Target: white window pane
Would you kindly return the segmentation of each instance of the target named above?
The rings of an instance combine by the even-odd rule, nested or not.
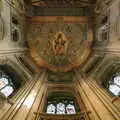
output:
[[[74,105],[69,104],[69,106],[68,104],[66,108],[67,114],[75,114],[76,113]]]
[[[47,113],[51,114],[55,114],[55,106],[53,104],[49,104],[51,105],[48,105],[47,109]]]
[[[110,84],[109,89],[114,95],[119,95],[120,93],[120,88],[116,85],[111,85]]]
[[[14,90],[12,86],[7,86],[0,91],[7,97],[12,94]]]
[[[0,78],[0,89],[4,87],[8,84],[8,79],[4,78]]]
[[[61,103],[57,104],[57,114],[65,114],[65,105],[66,104]]]
[[[120,86],[120,76],[116,76],[114,79],[114,83]]]

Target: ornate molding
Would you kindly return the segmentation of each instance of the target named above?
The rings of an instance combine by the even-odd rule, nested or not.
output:
[[[12,7],[18,11],[19,13],[24,14],[25,14],[25,5],[23,0],[7,0],[7,3]]]
[[[32,120],[39,120],[41,117],[41,119],[50,120],[62,120],[60,119],[65,120],[89,120],[88,114],[92,112],[90,111],[84,111],[86,112],[81,112],[76,114],[66,115],[57,115],[42,113],[38,113],[34,112],[34,119]]]
[[[4,21],[0,13],[0,40],[3,40],[5,33]]]
[[[2,65],[7,64],[8,60],[6,57],[2,57],[4,58],[0,59],[0,65]]]

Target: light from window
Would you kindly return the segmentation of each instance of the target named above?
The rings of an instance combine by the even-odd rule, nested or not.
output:
[[[120,76],[116,76],[114,79],[114,83],[120,86]]]
[[[113,94],[117,96],[120,95],[120,87],[119,87],[116,85],[111,85],[110,84],[109,89]]]
[[[76,114],[76,110],[74,100],[73,100],[69,98],[59,97],[54,97],[56,98],[52,98],[52,100],[48,101],[47,108],[46,109],[46,113],[51,114]]]
[[[10,96],[13,92],[14,90],[12,86],[7,86],[1,90],[1,94],[2,92],[6,97]]]
[[[66,108],[67,114],[75,114],[76,112],[75,113],[75,109],[74,105],[69,104],[69,106],[68,104]]]
[[[61,103],[58,103],[57,106],[57,114],[65,114],[65,104]]]
[[[8,79],[4,78],[0,78],[0,89],[4,87],[8,84]]]
[[[55,114],[55,106],[53,104],[49,104],[51,105],[48,105],[47,109],[47,113],[50,114]]]
[[[110,81],[109,82],[109,87],[108,88],[110,91],[111,92],[116,96],[119,96],[120,94],[120,76],[116,76]]]
[[[11,79],[4,71],[0,70],[0,92],[2,93],[7,97],[11,95],[14,91],[13,82],[12,84]]]

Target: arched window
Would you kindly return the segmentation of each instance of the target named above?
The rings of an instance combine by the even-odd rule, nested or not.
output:
[[[120,75],[117,75],[113,77],[112,80],[109,81],[109,86],[108,84],[109,87],[108,88],[110,92],[112,92],[113,95],[120,96]]]
[[[13,85],[12,80],[4,71],[0,70],[0,92],[2,93],[7,97],[11,95],[14,91],[14,83]]]
[[[76,113],[74,105],[70,104],[69,103],[66,107],[67,114],[75,114]]]
[[[49,99],[48,100],[47,102],[46,113],[51,114],[76,114],[76,111],[78,111],[78,109],[76,109],[76,107],[74,99],[70,97],[64,97],[66,96],[62,97],[64,96],[60,97],[62,96],[58,97],[60,96],[56,97],[53,97]]]
[[[63,103],[58,103],[57,106],[57,112],[55,113],[60,114],[65,114],[65,104]]]
[[[55,109],[56,109],[54,105],[53,104],[49,104],[47,107],[47,113],[54,114],[55,114]]]

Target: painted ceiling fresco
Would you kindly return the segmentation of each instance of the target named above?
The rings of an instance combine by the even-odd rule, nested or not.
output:
[[[69,19],[62,17],[56,18],[58,17],[48,17],[48,19],[39,17],[40,18],[34,18],[30,21],[31,23],[30,27],[29,25],[28,40],[31,55],[36,62],[40,67],[44,67],[55,72],[58,71],[66,72],[84,63],[89,55],[90,53],[92,40],[91,36],[90,29],[88,22],[83,20],[84,22],[79,21],[79,19],[78,18],[76,22],[75,19],[76,18]]]

